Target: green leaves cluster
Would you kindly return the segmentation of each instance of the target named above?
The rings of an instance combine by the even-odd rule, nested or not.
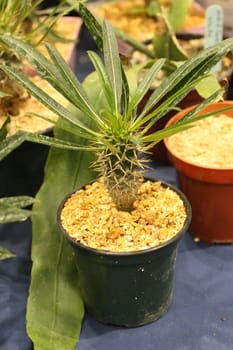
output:
[[[59,93],[63,95],[72,106],[82,111],[86,115],[86,120],[81,120],[35,85],[29,79],[14,68],[4,66],[0,67],[25,88],[36,98],[60,117],[63,121],[61,127],[72,134],[88,140],[88,144],[83,147],[83,145],[56,138],[52,139],[46,136],[28,134],[27,139],[33,141],[68,149],[92,151],[97,155],[97,165],[101,175],[108,176],[112,173],[115,179],[130,173],[138,171],[137,152],[145,152],[164,138],[189,127],[194,120],[197,113],[212,101],[219,99],[223,93],[222,87],[216,91],[175,125],[148,135],[147,131],[153,124],[171,110],[175,110],[177,105],[208,73],[211,68],[228,52],[233,49],[233,39],[228,39],[214,46],[203,51],[180,66],[153,92],[142,111],[138,113],[137,109],[138,105],[149,90],[154,79],[165,63],[165,59],[159,59],[148,70],[143,80],[135,87],[132,71],[125,69],[120,60],[116,36],[110,24],[105,21],[102,27],[84,5],[80,5],[80,13],[91,34],[103,52],[103,59],[94,52],[87,52],[95,68],[99,84],[99,92],[103,101],[102,109],[96,109],[91,99],[75,75],[57,51],[50,44],[46,45],[51,60],[46,58],[34,48],[26,43],[8,35],[0,35],[0,41],[28,60],[37,70]],[[92,127],[87,126],[92,120]],[[131,167],[130,163],[136,165]]]
[[[34,46],[38,45],[51,31],[58,19],[68,13],[74,6],[67,5],[67,0],[60,0],[57,5],[45,11],[39,9],[44,0],[38,0],[34,1],[30,0],[2,0],[0,3],[0,34],[7,34],[12,35],[30,43]],[[3,49],[1,46],[1,56],[3,56]]]

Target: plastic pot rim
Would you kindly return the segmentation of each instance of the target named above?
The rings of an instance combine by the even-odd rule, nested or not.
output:
[[[163,186],[168,187],[177,193],[183,202],[185,207],[186,213],[186,217],[184,221],[182,229],[173,237],[164,243],[160,245],[151,248],[134,251],[126,252],[114,252],[106,250],[93,248],[78,242],[71,238],[71,237],[63,227],[61,222],[60,215],[65,203],[69,197],[83,187],[96,181],[96,179],[76,188],[72,191],[63,199],[58,208],[57,213],[57,220],[58,228],[69,242],[73,244],[78,246],[82,250],[91,252],[92,254],[113,257],[128,257],[138,255],[136,256],[147,254],[166,247],[180,239],[182,235],[186,232],[190,224],[192,216],[192,211],[191,206],[185,194],[179,189],[175,186],[170,184],[165,181],[161,180],[148,176],[144,176],[145,180],[156,181],[160,181]]]

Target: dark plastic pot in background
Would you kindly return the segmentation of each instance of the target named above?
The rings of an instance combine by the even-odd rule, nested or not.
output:
[[[180,191],[169,185],[164,183],[163,185],[171,188],[177,192],[184,202],[187,213],[187,218],[181,231],[172,239],[166,243],[158,247],[136,252],[122,253],[116,253],[90,248],[74,241],[70,237],[61,225],[60,216],[61,211],[65,202],[71,194],[68,195],[61,205],[58,211],[58,224],[60,229],[73,248],[76,256],[80,287],[87,311],[98,321],[108,324],[130,327],[135,327],[149,323],[161,317],[167,310],[172,301],[173,283],[173,278],[178,244],[182,236],[187,229],[191,218],[191,208],[186,198]]]
[[[23,195],[28,195],[34,197],[39,189],[43,181],[44,175],[44,168],[46,161],[49,149],[50,147],[26,141],[17,148],[5,158],[0,162],[0,197],[14,196]],[[52,129],[45,132],[44,131],[44,135],[52,136]]]
[[[169,146],[168,140],[165,140],[165,144],[172,162],[176,170],[178,185],[188,198],[192,208],[192,218],[189,231],[194,237],[206,242],[213,243],[233,243],[233,218],[232,214],[233,202],[233,169],[216,169],[208,167],[203,167],[189,163],[173,154],[172,150]],[[233,106],[233,101],[224,101],[226,102],[213,103],[206,108],[203,112],[210,112],[220,108]],[[167,126],[177,121],[187,113],[187,112],[194,107],[190,107],[174,116],[167,124]],[[233,118],[233,109],[223,113]]]

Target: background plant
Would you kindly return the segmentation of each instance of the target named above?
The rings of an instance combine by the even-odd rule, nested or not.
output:
[[[72,7],[65,0],[61,0],[58,4],[52,8],[45,10],[38,9],[44,0],[38,0],[34,1],[30,0],[24,0],[20,1],[16,0],[2,0],[0,3],[0,34],[6,34],[11,35],[31,44],[35,47],[37,46],[47,38],[51,41],[65,41],[54,29],[55,24],[57,23],[58,19],[68,13]],[[18,113],[18,101],[27,99],[29,95],[13,80],[1,70],[0,73],[0,102],[1,114],[4,115],[8,113],[14,115]],[[4,45],[0,45],[0,64],[20,68],[21,70],[25,69],[24,58],[19,56],[15,51]]]
[[[145,43],[140,42],[134,39],[120,29],[116,27],[113,27],[118,37],[128,44],[137,51],[141,52],[149,59],[162,58],[166,58],[170,61],[182,61],[187,59],[187,55],[182,48],[176,37],[176,33],[182,25],[190,7],[192,4],[192,0],[183,0],[185,1],[174,0],[165,6],[158,0],[145,0],[143,5],[136,5],[132,4],[128,11],[129,15],[140,14],[145,14],[157,23],[156,30],[152,38],[149,46]]]
[[[138,52],[142,54],[141,59],[135,60],[144,64],[144,70],[151,66],[156,59],[162,58],[166,59],[163,69],[156,82],[153,84],[152,89],[158,86],[161,80],[178,68],[182,63],[188,59],[188,55],[183,49],[176,36],[176,34],[184,21],[189,9],[192,4],[192,0],[185,0],[183,1],[175,0],[166,4],[166,8],[159,0],[153,0],[149,1],[144,1],[144,6],[135,6],[133,2],[128,11],[133,14],[135,13],[144,13],[153,18],[158,24],[159,30],[156,30],[151,40],[149,40],[150,45],[145,42],[141,42],[131,37],[120,29],[115,26],[114,30],[118,38],[129,44],[131,48],[126,53],[126,61],[129,65],[131,61],[130,59],[134,52]],[[208,97],[210,93],[215,91],[220,85],[215,74],[209,74],[208,77],[204,78],[201,82],[196,84],[195,89],[202,98]],[[95,37],[95,32],[101,33],[99,29],[101,25],[102,20],[89,13],[85,23],[92,36]],[[99,39],[95,41],[99,48],[102,46]],[[87,19],[92,17],[91,22]],[[87,17],[84,13],[83,17]],[[134,59],[132,64],[135,64]]]

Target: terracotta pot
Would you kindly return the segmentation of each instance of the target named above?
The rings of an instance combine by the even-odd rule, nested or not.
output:
[[[184,203],[186,209],[187,217],[182,228],[172,239],[161,245],[153,248],[130,252],[118,253],[88,247],[73,240],[70,235],[66,232],[61,223],[61,211],[66,201],[72,193],[67,196],[61,204],[58,210],[58,225],[62,233],[71,245],[75,253],[79,278],[79,283],[81,292],[87,311],[97,320],[104,323],[129,327],[134,327],[149,323],[157,319],[166,313],[172,301],[174,271],[178,244],[181,238],[189,225],[191,217],[191,208],[185,196],[179,190],[163,182],[163,186],[171,188],[176,191]]]
[[[155,159],[165,164],[170,164],[170,159],[163,141],[161,141],[149,150],[152,154]],[[191,90],[188,94],[183,100],[178,103],[177,107],[183,110],[191,106],[201,103],[203,99],[197,92],[196,90]],[[226,99],[231,99],[232,91],[231,91],[233,83],[232,80],[232,66],[224,74],[223,76],[219,77],[219,82],[222,87],[227,86],[226,90],[224,97]],[[177,112],[175,110],[169,112],[160,119],[154,123],[154,125],[148,130],[148,134],[155,132],[155,131],[163,129],[167,123]],[[147,101],[154,90],[150,89],[143,99],[139,105],[138,110],[138,114],[143,109]],[[233,59],[233,56],[230,54],[231,59]],[[227,85],[229,82],[229,87]]]
[[[195,165],[187,162],[173,154],[172,150],[169,146],[168,138],[164,142],[170,158],[176,170],[178,184],[181,189],[186,195],[191,205],[193,214],[189,230],[191,235],[203,241],[221,243],[233,243],[233,218],[232,214],[233,200],[233,169],[217,169]],[[215,103],[208,106],[203,112],[210,112],[223,107],[233,106],[233,101],[225,101],[227,102]],[[184,116],[192,107],[190,107],[172,117],[166,126],[170,125]],[[223,113],[233,118],[233,109]]]

